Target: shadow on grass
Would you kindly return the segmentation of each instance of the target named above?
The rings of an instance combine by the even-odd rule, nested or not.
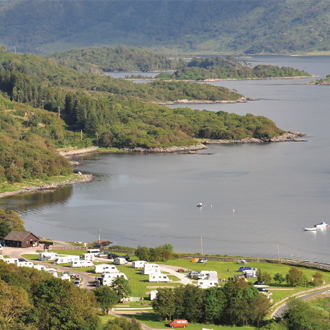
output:
[[[140,313],[142,314],[127,315],[125,315],[129,317],[133,317],[142,323],[150,321],[157,322],[161,322],[164,326],[168,326],[168,325],[166,321],[162,321],[158,314],[150,313]]]

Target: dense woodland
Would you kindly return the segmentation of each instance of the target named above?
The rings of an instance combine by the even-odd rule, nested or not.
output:
[[[86,0],[60,0],[54,1],[32,0],[1,0],[0,5],[0,44],[7,46],[12,51],[47,53],[73,48],[104,47],[123,45],[132,46],[140,46],[165,51],[170,54],[209,54],[270,53],[274,54],[301,53],[312,51],[330,51],[329,29],[330,2],[326,0],[212,0],[207,1],[197,0],[174,1],[170,0],[146,0],[142,1],[130,0],[123,1],[115,0],[102,1]]]
[[[270,65],[258,65],[252,68],[246,61],[242,62],[231,56],[228,56],[225,60],[223,57],[209,58],[194,58],[183,68],[178,70],[172,74],[168,73],[162,73],[156,76],[156,78],[165,79],[190,80],[221,79],[233,78],[237,79],[252,78],[265,78],[284,77],[307,76],[311,76],[303,70],[300,70],[289,67],[281,67]]]
[[[183,67],[187,64],[183,59],[175,60],[171,59],[166,55],[161,53],[153,52],[145,48],[130,47],[124,46],[117,46],[119,47],[103,48],[79,49],[74,49],[47,55],[46,58],[55,59],[60,64],[73,68],[79,72],[84,73],[99,73],[103,71],[139,71],[146,72],[156,70],[172,70]]]

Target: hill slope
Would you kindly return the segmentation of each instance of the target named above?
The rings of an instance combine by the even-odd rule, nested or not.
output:
[[[85,0],[55,1],[33,0],[5,0],[0,7],[0,43],[13,51],[15,46],[18,51],[26,52],[47,53],[74,47],[95,47],[123,45],[142,46],[174,53],[262,53],[294,53],[318,50],[330,50],[330,41],[328,37],[330,30],[330,2],[326,0],[208,0],[184,0],[180,1],[162,0],[155,1],[149,0],[111,0],[103,1]]]

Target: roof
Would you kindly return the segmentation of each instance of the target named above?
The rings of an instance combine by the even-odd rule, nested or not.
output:
[[[19,241],[21,242],[22,241],[30,234],[32,234],[35,238],[39,240],[38,237],[31,232],[25,231],[11,231],[4,239],[4,240]]]
[[[248,270],[252,270],[252,268],[250,267],[240,267],[238,271],[236,272],[242,272]]]

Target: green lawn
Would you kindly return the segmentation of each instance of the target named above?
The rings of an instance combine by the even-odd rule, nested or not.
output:
[[[29,260],[39,260],[39,254],[22,254],[22,257]]]

